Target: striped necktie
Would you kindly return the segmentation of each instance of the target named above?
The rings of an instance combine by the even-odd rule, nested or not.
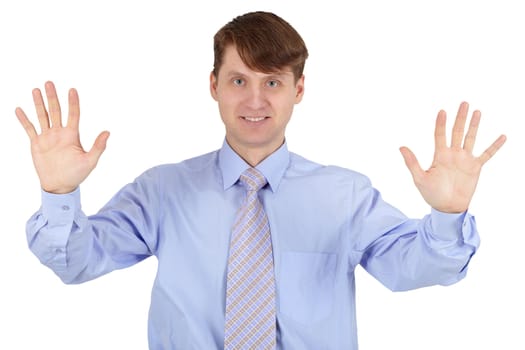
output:
[[[267,182],[263,175],[256,169],[250,168],[240,176],[240,181],[247,189],[246,199],[240,209],[232,231],[228,263],[226,299],[225,329],[224,350],[253,349],[275,349],[276,343],[275,286],[272,245],[270,231],[267,217],[263,207],[258,198],[258,190],[264,186]]]

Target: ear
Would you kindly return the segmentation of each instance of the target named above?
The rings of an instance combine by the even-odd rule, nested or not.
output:
[[[212,97],[216,102],[218,98],[217,95],[217,79],[213,71],[210,74],[210,93]]]
[[[295,104],[297,104],[301,102],[304,94],[304,80],[305,78],[304,73],[298,80],[295,87],[296,89],[296,93]]]

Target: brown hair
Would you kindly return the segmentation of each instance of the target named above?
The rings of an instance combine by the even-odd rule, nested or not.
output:
[[[220,29],[214,36],[214,67],[213,72],[216,77],[221,67],[225,49],[230,45],[234,45],[243,62],[252,70],[268,73],[274,72],[290,66],[296,80],[302,76],[308,53],[305,43],[296,30],[287,22],[273,13],[258,11],[244,14],[235,18]]]

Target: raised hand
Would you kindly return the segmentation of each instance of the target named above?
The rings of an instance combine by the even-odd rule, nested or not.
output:
[[[469,106],[464,101],[459,108],[452,133],[450,146],[447,146],[446,133],[446,113],[442,110],[438,113],[435,130],[435,150],[432,165],[427,171],[423,170],[412,151],[406,147],[401,147],[400,150],[407,166],[412,175],[415,184],[426,202],[433,208],[442,212],[459,213],[468,209],[477,185],[482,167],[500,148],[506,141],[505,135],[500,136],[477,158],[472,153],[480,121],[481,113],[477,110],[473,112],[466,136],[464,132]]]
[[[61,109],[54,84],[48,81],[45,86],[48,107],[47,111],[40,89],[33,89],[33,98],[41,132],[39,134],[22,109],[18,107],[15,112],[17,117],[30,139],[32,156],[35,168],[39,177],[42,189],[47,192],[59,194],[68,193],[76,189],[95,167],[106,146],[109,132],[105,131],[99,134],[89,152],[85,152],[80,142],[79,131],[79,119],[80,113],[78,93],[75,89],[69,89],[69,107],[67,123],[64,127],[62,121]]]

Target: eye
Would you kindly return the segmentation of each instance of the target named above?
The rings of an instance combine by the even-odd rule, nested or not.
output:
[[[279,87],[279,82],[276,80],[271,80],[267,82],[267,86],[273,88],[277,87],[278,85]]]
[[[233,84],[237,86],[243,86],[245,84],[244,80],[240,78],[237,78],[233,80]]]

